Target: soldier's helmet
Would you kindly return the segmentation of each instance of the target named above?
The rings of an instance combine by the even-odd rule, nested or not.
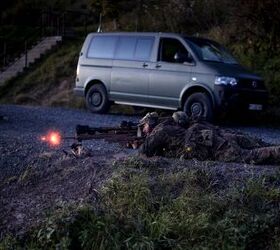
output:
[[[188,126],[189,122],[189,120],[185,112],[181,111],[176,111],[178,112],[174,112],[172,116],[173,120],[179,125],[183,127],[184,127]]]
[[[158,112],[150,112],[152,113],[147,113],[139,122],[139,126],[141,126],[145,124],[147,124],[152,127],[156,126],[158,123],[158,117],[159,117],[157,113]]]

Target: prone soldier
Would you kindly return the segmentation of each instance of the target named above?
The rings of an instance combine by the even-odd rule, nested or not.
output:
[[[141,119],[144,126],[143,132],[146,133],[146,138],[139,151],[149,157],[156,155],[170,157],[178,157],[188,159],[195,158],[202,161],[207,160],[230,162],[248,163],[255,164],[280,164],[280,146],[276,146],[268,144],[259,139],[251,137],[242,133],[227,129],[220,128],[204,121],[193,121],[187,118],[185,112],[174,112],[172,118],[161,122],[156,114],[150,114]]]

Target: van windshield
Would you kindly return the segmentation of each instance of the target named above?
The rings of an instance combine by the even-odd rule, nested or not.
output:
[[[196,53],[199,57],[201,60],[208,61],[218,62],[232,64],[239,64],[236,60],[224,47],[217,43],[216,42],[205,39],[186,37],[185,39],[186,41]]]

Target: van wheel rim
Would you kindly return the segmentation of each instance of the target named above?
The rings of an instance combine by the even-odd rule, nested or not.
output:
[[[100,105],[102,101],[102,97],[100,93],[96,92],[97,93],[93,93],[91,97],[91,101],[90,99],[92,105],[97,106],[99,106]]]
[[[201,103],[196,103],[198,102],[194,103],[191,105],[191,114],[195,116],[201,116],[203,113],[203,107]]]

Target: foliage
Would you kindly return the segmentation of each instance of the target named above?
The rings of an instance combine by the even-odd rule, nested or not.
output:
[[[272,178],[259,177],[255,179],[251,178],[242,183],[232,185],[224,181],[219,174],[206,168],[193,167],[192,169],[168,169],[160,167],[156,168],[156,162],[146,162],[136,158],[116,164],[117,171],[111,180],[106,183],[100,193],[98,203],[82,209],[71,219],[65,220],[65,216],[56,219],[55,222],[49,223],[29,235],[29,240],[25,242],[16,242],[11,238],[5,240],[0,244],[10,244],[14,246],[19,243],[23,246],[30,246],[34,249],[48,248],[71,249],[278,249],[280,240],[279,221],[280,190],[278,184],[278,177]]]

